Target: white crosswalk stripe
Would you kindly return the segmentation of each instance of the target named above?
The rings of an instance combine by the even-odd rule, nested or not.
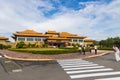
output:
[[[97,79],[94,80],[120,80],[120,77],[115,77],[111,78],[107,78]]]
[[[114,70],[110,68],[103,68],[105,69],[100,69],[88,70],[84,70],[80,71],[82,70],[76,71],[69,71],[66,73],[70,74],[79,73],[91,72],[104,71]]]
[[[101,76],[99,77],[104,76],[102,77],[107,76],[116,75],[120,75],[120,71],[115,71],[111,68],[106,68],[105,66],[101,66],[97,64],[92,63],[94,62],[85,61],[87,60],[77,59],[71,59],[67,60],[57,60],[57,61],[64,70],[70,77],[72,79],[86,78],[93,77],[97,77]],[[94,80],[115,80],[120,79],[120,77],[109,78],[108,76],[108,78],[96,79]]]
[[[75,68],[71,68],[63,69],[67,71],[68,70],[76,70],[85,69],[89,69],[100,68],[104,68],[104,66],[94,66],[90,67],[81,67]]]

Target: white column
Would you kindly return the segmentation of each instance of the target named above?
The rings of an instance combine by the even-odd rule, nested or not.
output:
[[[23,37],[25,38],[25,41],[27,41],[27,37]]]
[[[16,40],[17,42],[18,40],[18,36]]]
[[[79,42],[79,39],[77,39],[77,42]]]
[[[35,42],[35,37],[33,37],[33,41]]]

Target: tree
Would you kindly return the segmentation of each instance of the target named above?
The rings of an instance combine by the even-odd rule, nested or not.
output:
[[[120,37],[117,37],[113,38],[108,38],[105,40],[101,40],[99,43],[100,47],[112,47],[114,43],[115,44],[116,44],[120,45]]]

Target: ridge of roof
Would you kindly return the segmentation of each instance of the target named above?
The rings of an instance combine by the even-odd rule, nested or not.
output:
[[[25,31],[17,32],[17,34],[25,34],[23,33],[30,34],[42,34],[42,33],[32,30],[23,30]]]
[[[9,39],[4,36],[0,36],[0,39],[8,40]]]

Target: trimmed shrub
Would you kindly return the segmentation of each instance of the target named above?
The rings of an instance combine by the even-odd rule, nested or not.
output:
[[[16,48],[25,48],[26,44],[22,41],[18,43],[17,42]]]
[[[74,53],[78,51],[75,49],[58,49],[56,50],[57,49],[53,50],[48,50],[50,49],[46,50],[48,49],[44,50],[39,49],[41,50],[38,49],[38,50],[27,49],[29,50],[25,49],[9,49],[9,50],[21,52],[26,52],[36,54],[47,54],[51,55],[58,54],[70,53]]]
[[[12,47],[10,45],[6,45],[0,44],[0,49],[7,49]]]

